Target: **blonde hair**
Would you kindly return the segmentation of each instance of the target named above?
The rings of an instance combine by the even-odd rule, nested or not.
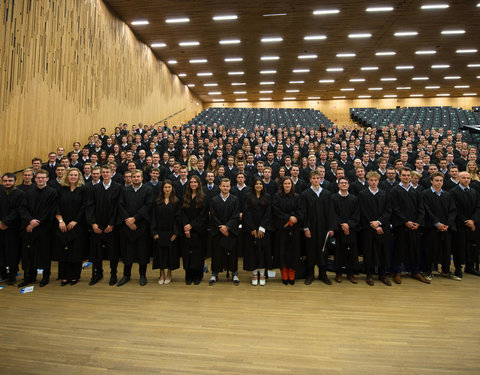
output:
[[[62,178],[61,182],[61,186],[64,187],[69,187],[70,185],[69,181],[68,180],[68,175],[73,171],[77,171],[78,173],[78,180],[75,186],[75,188],[77,188],[85,185],[85,182],[82,174],[78,168],[73,167],[69,169],[68,170]]]

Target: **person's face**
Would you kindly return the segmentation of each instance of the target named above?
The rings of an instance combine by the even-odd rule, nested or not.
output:
[[[415,163],[415,167],[420,170],[422,169],[424,165],[422,160],[417,160]]]
[[[96,163],[98,160],[98,156],[94,154],[92,154],[90,158],[92,163]]]
[[[313,186],[317,189],[320,184],[320,176],[316,175],[312,175],[314,176],[311,176],[310,181],[312,185]]]
[[[266,179],[270,179],[271,177],[271,170],[267,169],[264,170],[264,175]]]
[[[395,179],[396,174],[395,170],[388,170],[386,173],[388,179],[392,180]]]
[[[23,173],[23,181],[29,183],[30,183],[33,177],[33,173],[31,171],[27,171]]]
[[[158,171],[152,171],[150,174],[151,178],[153,181],[157,181],[158,180],[160,175]]]
[[[400,179],[403,185],[408,186],[411,180],[411,172],[407,171],[402,171],[400,175]]]
[[[74,170],[73,170],[69,172],[67,177],[69,184],[74,184],[78,183],[79,178],[79,174],[78,171]]]
[[[194,178],[192,178],[189,183],[189,185],[191,189],[191,190],[196,191],[198,189],[198,185],[199,185],[196,179]]]
[[[98,181],[100,178],[101,174],[100,170],[96,170],[92,171],[92,180],[94,181]]]
[[[171,194],[172,190],[172,185],[168,183],[165,183],[163,186],[163,191],[164,195],[169,196]]]
[[[41,188],[45,187],[47,183],[48,179],[48,177],[46,174],[40,173],[42,174],[37,174],[35,177],[35,181],[38,187]]]
[[[83,169],[85,174],[89,175],[91,172],[91,166],[89,165],[85,165]]]
[[[259,181],[256,181],[256,182],[254,186],[255,191],[257,192],[261,192],[263,188],[263,184]]]
[[[179,174],[180,174],[180,178],[183,180],[185,180],[187,178],[188,172],[186,169],[180,169]]]
[[[11,189],[15,184],[15,179],[13,177],[9,177],[5,176],[2,178],[2,182],[5,189]]]
[[[132,182],[131,173],[127,173],[127,171],[124,175],[124,181],[126,185],[130,185]]]
[[[103,180],[108,182],[111,179],[112,171],[108,169],[103,169],[102,168],[101,173]]]
[[[223,181],[220,186],[221,193],[225,195],[229,193],[230,189],[230,182]]]
[[[373,190],[376,190],[378,185],[379,179],[375,177],[370,177],[368,180],[369,187]]]
[[[62,147],[58,147],[60,148],[57,148],[57,154],[59,155],[63,155],[64,153],[64,149]]]
[[[206,181],[210,184],[212,184],[214,180],[214,174],[212,173],[208,173],[206,177]]]
[[[356,175],[359,179],[363,179],[365,175],[365,170],[361,168],[360,168],[356,170]]]
[[[287,179],[283,181],[283,188],[284,192],[288,194],[292,189],[292,182],[288,179]]]
[[[460,183],[465,187],[470,185],[471,179],[470,175],[466,172],[463,172],[459,174],[459,179]]]
[[[74,153],[71,154],[71,159],[73,163],[77,162],[78,160],[78,154]]]
[[[60,167],[56,169],[56,175],[58,179],[62,178],[65,174],[65,169],[64,167]]]
[[[349,182],[347,180],[343,179],[338,182],[338,186],[341,191],[345,193],[346,192],[348,191],[349,187]]]
[[[39,161],[35,161],[32,163],[32,167],[36,170],[37,170],[41,168],[41,162]]]
[[[442,188],[443,184],[443,177],[439,176],[437,176],[433,178],[432,183],[432,187],[436,190],[438,190]]]
[[[237,184],[242,186],[244,184],[245,180],[245,176],[243,174],[239,174],[236,179],[237,183]]]
[[[134,186],[139,186],[142,182],[142,177],[141,173],[137,173],[139,172],[135,173],[132,173],[132,182]]]
[[[448,173],[449,173],[449,174],[453,179],[457,179],[457,178],[459,174],[459,172],[457,168],[451,168]]]
[[[49,157],[49,161],[50,163],[54,163],[56,160],[56,154],[50,154]]]
[[[179,173],[180,167],[180,166],[176,164],[173,166],[173,169],[174,173],[177,173],[175,174]]]

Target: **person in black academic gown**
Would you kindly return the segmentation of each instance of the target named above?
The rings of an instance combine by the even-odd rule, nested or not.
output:
[[[182,240],[181,247],[183,263],[183,267],[185,271],[185,278],[187,286],[193,283],[199,285],[203,277],[204,257],[204,243],[206,239],[206,230],[208,222],[209,208],[209,201],[203,192],[201,180],[196,174],[189,178],[188,186],[185,193],[181,208],[181,224]]]
[[[389,264],[389,244],[390,236],[389,232],[391,209],[386,192],[378,188],[380,176],[377,172],[371,171],[367,175],[367,180],[370,188],[364,190],[359,193],[360,210],[361,218],[362,244],[364,253],[363,262],[366,275],[366,281],[368,285],[373,286],[374,282],[372,276],[375,266],[378,266],[379,280],[388,286],[392,286],[386,275],[386,270]]]
[[[336,275],[335,280],[340,283],[342,279],[343,268],[346,271],[348,280],[354,284],[358,282],[354,275],[358,270],[358,257],[357,234],[360,222],[360,217],[359,204],[357,196],[349,193],[349,180],[343,177],[338,180],[339,192],[332,195],[331,199],[335,218],[334,230],[336,242],[334,261]]]
[[[142,183],[143,179],[143,173],[139,169],[132,171],[132,185],[125,188],[122,193],[119,206],[120,240],[121,259],[124,264],[124,274],[116,286],[121,286],[130,281],[131,275],[132,263],[139,263],[140,285],[143,286],[147,284],[146,273],[147,264],[150,262],[151,241],[149,236],[151,208],[153,203],[153,191],[152,187]]]
[[[331,194],[328,190],[320,188],[321,175],[316,169],[310,173],[310,179],[311,187],[305,190],[300,197],[301,209],[304,213],[304,217],[303,224],[307,257],[307,275],[305,281],[305,285],[310,285],[314,278],[314,267],[319,266],[319,280],[328,285],[332,285],[326,273],[328,255],[324,248],[324,244],[327,233],[331,236],[334,234],[332,229],[335,221],[331,201]]]
[[[86,191],[82,174],[77,168],[71,168],[67,172],[62,181],[57,204],[56,218],[58,222],[58,226],[55,232],[54,260],[58,260],[58,271],[62,287],[70,283],[73,285],[79,281],[81,272],[82,262],[86,255],[85,250],[87,240],[85,224]]]
[[[2,181],[3,185],[0,189],[0,278],[7,281],[8,286],[16,283],[16,277],[18,270],[19,261],[21,256],[21,238],[20,234],[21,220],[20,214],[21,208],[26,204],[24,191],[15,187],[16,177],[14,173],[5,173],[2,177]]]
[[[48,172],[44,170],[39,170],[35,176],[36,188],[29,190],[26,194],[26,203],[21,210],[21,215],[23,224],[22,265],[24,272],[24,280],[17,287],[23,287],[36,281],[37,269],[43,269],[43,277],[39,284],[41,288],[49,283],[50,276],[51,254],[51,232],[56,210],[56,206],[57,194],[55,190],[47,185],[48,179]]]
[[[444,175],[440,172],[434,172],[430,177],[431,187],[424,190],[421,194],[425,212],[425,218],[424,241],[425,245],[424,256],[425,277],[430,280],[432,276],[432,265],[442,264],[442,274],[446,277],[459,281],[462,278],[450,273],[450,268],[452,244],[452,231],[456,231],[456,225],[455,221],[457,212],[454,200],[449,192],[442,190]]]
[[[393,260],[394,282],[401,285],[401,268],[402,262],[411,274],[413,278],[425,283],[431,283],[420,272],[420,263],[421,259],[420,246],[420,232],[419,228],[424,225],[424,211],[420,193],[411,186],[411,170],[408,168],[402,168],[400,175],[400,183],[392,188],[390,192],[389,198],[392,210],[391,222],[393,229],[394,239]]]
[[[299,197],[295,192],[295,187],[292,181],[291,177],[286,177],[280,182],[279,192],[274,195],[272,207],[274,224],[276,229],[274,239],[274,267],[281,269],[281,276],[283,284],[288,285],[295,285],[295,275],[301,256],[300,226],[303,218]]]
[[[212,259],[211,266],[212,274],[209,281],[209,285],[215,284],[219,273],[225,270],[232,272],[233,276],[233,281],[235,285],[239,285],[238,270],[238,254],[236,246],[236,240],[238,233],[238,229],[240,209],[239,199],[234,195],[229,193],[230,189],[230,180],[225,178],[220,181],[220,187],[221,193],[211,200],[210,209],[210,227],[212,239]]]
[[[152,269],[160,269],[159,285],[168,284],[172,281],[171,271],[179,268],[179,251],[177,238],[180,233],[180,208],[181,204],[175,193],[171,180],[167,180],[162,183],[158,196],[152,206],[151,223],[151,233],[154,239],[153,250],[153,264]]]
[[[93,285],[103,278],[103,271],[102,262],[105,258],[110,261],[110,265],[111,275],[109,285],[112,286],[117,283],[117,269],[120,251],[119,250],[119,233],[116,227],[119,201],[123,189],[121,185],[111,180],[112,172],[110,166],[106,165],[101,168],[103,181],[89,187],[87,183],[85,186],[89,189],[86,212],[86,218],[87,224],[91,226],[93,232],[90,241],[90,250],[89,259],[93,262],[92,271],[92,277],[88,285]]]
[[[265,275],[265,269],[272,269],[271,233],[273,229],[271,211],[271,200],[270,195],[266,192],[265,183],[258,178],[253,181],[253,188],[246,201],[243,216],[242,229],[246,234],[244,244],[244,256],[243,269],[252,272],[252,285],[265,285],[266,280]]]

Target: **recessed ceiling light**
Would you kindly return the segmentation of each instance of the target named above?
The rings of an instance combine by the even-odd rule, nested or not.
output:
[[[480,67],[480,64],[468,64],[467,67],[472,68],[476,68]]]
[[[191,87],[195,87],[195,84],[189,84],[186,86]]]
[[[365,9],[367,10],[365,11],[370,12],[385,12],[392,11],[395,9],[392,7],[370,7]]]
[[[437,69],[450,68],[450,65],[446,64],[439,64],[435,65],[432,65],[431,68],[433,69]]]
[[[283,16],[284,16],[288,15],[286,14],[288,13],[276,13],[272,14],[265,14],[262,16],[267,17]]]
[[[213,91],[215,92],[208,92],[208,95],[219,95],[222,93],[218,91]]]
[[[213,19],[215,21],[234,20],[238,19],[238,15],[221,15],[219,16],[214,16]]]
[[[294,73],[306,73],[310,72],[310,69],[295,69],[291,71]]]
[[[414,36],[418,35],[418,32],[414,31],[404,31],[400,32],[396,32],[395,31],[394,36],[400,37],[409,36]]]
[[[284,97],[283,100],[296,100],[296,97]]]
[[[355,88],[341,88],[340,91],[355,91]]]
[[[441,31],[441,34],[444,35],[452,35],[461,34],[465,34],[465,30],[461,30],[460,29],[456,30],[445,30]]]
[[[185,47],[186,46],[197,46],[201,44],[197,41],[183,41],[185,42],[181,42],[180,41],[179,46]]]
[[[423,97],[423,94],[411,94],[410,97]]]
[[[238,82],[234,82],[230,84],[233,86],[239,86],[246,85],[246,83]]]
[[[206,63],[209,61],[206,59],[193,59],[189,60],[189,62],[194,64],[199,63]]]
[[[181,77],[185,77],[188,75],[185,73],[179,73],[178,76]]]
[[[243,61],[243,58],[239,57],[232,57],[228,58],[225,58],[224,61],[227,62],[239,62]]]
[[[308,54],[306,55],[300,55],[299,54],[298,59],[316,59],[318,56],[315,54]]]
[[[264,70],[260,71],[260,74],[275,74],[278,72],[275,70]]]
[[[357,55],[354,53],[340,53],[336,54],[336,57],[343,58],[351,57],[355,57]]]
[[[272,85],[276,83],[273,81],[263,81],[259,83],[261,84],[259,85]]]
[[[278,42],[284,41],[282,37],[265,37],[261,39],[262,44],[263,43]]]
[[[412,80],[428,80],[429,78],[430,77],[426,77],[420,76],[422,77],[413,77]]]
[[[365,67],[361,67],[362,72],[363,71],[367,71],[378,70],[379,68],[375,66],[367,66]]]
[[[470,88],[470,86],[468,85],[456,85],[458,86],[453,86],[458,89],[463,88]]]
[[[341,11],[337,9],[322,9],[320,10],[315,10],[313,11],[313,15],[322,15],[337,14]]]
[[[238,98],[234,100],[238,101],[248,101],[248,99],[246,98]]]
[[[168,23],[185,23],[190,21],[190,19],[185,17],[183,18],[174,18],[166,19],[165,22]]]
[[[426,4],[428,5],[423,5],[422,4],[421,9],[426,10],[443,9],[449,8],[449,5],[447,4]]]
[[[351,33],[353,34],[349,34],[348,37],[353,39],[368,38],[369,38],[373,35],[370,33]]]
[[[322,79],[318,81],[320,82],[318,83],[332,83],[336,81],[332,79]]]
[[[346,98],[346,96],[333,96],[333,99],[342,99]]]
[[[177,64],[177,60],[168,60],[167,63],[171,65]]]
[[[297,89],[288,89],[290,90],[286,90],[285,92],[292,93],[297,93],[301,91]]]
[[[461,79],[461,76],[445,76],[444,79],[446,80],[450,80]]]
[[[358,98],[371,98],[371,95],[359,95]]]
[[[450,94],[448,93],[439,93],[441,94],[437,94],[436,96],[443,97],[450,96]]]
[[[410,70],[414,68],[414,66],[412,65],[405,65],[401,66],[396,66],[396,69],[399,70]]]
[[[233,94],[245,94],[248,92],[246,91],[234,91]]]
[[[228,75],[242,75],[245,73],[242,71],[231,71],[233,72],[228,72]]]
[[[161,48],[166,47],[166,43],[154,43],[150,45],[152,46],[150,47],[155,48]]]
[[[225,100],[223,99],[213,99],[213,102],[222,102]]]
[[[309,100],[314,100],[321,99],[321,97],[308,97]]]
[[[302,84],[305,82],[303,81],[289,81],[289,84]]]
[[[310,41],[311,40],[325,40],[327,38],[326,35],[308,35],[304,37],[304,40]]]
[[[438,89],[441,87],[439,86],[425,86],[425,89]]]
[[[368,88],[368,90],[373,91],[380,91],[384,89],[380,87],[371,87],[373,88]]]
[[[209,87],[214,87],[219,85],[216,83],[206,83],[202,86]]]
[[[259,100],[263,101],[267,101],[272,99],[268,97],[262,97],[260,98],[259,99]]]
[[[475,96],[478,94],[476,93],[463,93],[463,96]]]
[[[398,79],[394,77],[385,77],[380,79],[382,80],[380,81],[395,81]]]
[[[398,87],[395,89],[400,90],[409,90],[412,88],[410,87]]]
[[[457,49],[456,52],[457,53],[461,54],[464,53],[476,53],[477,51],[477,49]]]
[[[348,81],[352,82],[365,82],[365,79],[363,78],[353,78]]]
[[[341,67],[333,67],[331,68],[326,68],[326,71],[329,72],[342,72],[344,69]]]
[[[241,42],[240,39],[223,39],[225,40],[220,40],[219,43],[224,45],[233,44],[239,44]]]
[[[211,76],[214,74],[210,72],[201,72],[196,74],[198,75],[196,76]]]
[[[149,23],[149,21],[147,20],[135,20],[137,21],[133,21],[132,20],[131,25],[136,26],[148,25]]]
[[[273,93],[273,91],[271,90],[262,90],[258,92],[262,94]]]
[[[389,95],[384,95],[385,98],[395,98],[398,96],[395,94],[387,94]]]
[[[279,56],[262,56],[261,59],[263,61],[278,60],[279,60]]]
[[[385,51],[381,52],[376,52],[375,55],[378,56],[391,56],[396,55],[396,52],[392,51]]]
[[[436,54],[436,51],[434,50],[419,50],[415,52],[415,54],[420,55],[427,55]]]

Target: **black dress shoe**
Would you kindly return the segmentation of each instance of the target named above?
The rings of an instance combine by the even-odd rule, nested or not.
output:
[[[35,282],[35,280],[33,279],[25,279],[17,285],[20,288],[24,287]]]
[[[186,285],[190,285],[194,282],[193,281],[192,279],[186,279]]]
[[[94,275],[89,282],[90,287],[91,286],[96,284],[100,279],[95,275]]]
[[[310,275],[306,277],[305,281],[305,285],[311,285],[314,279],[314,276],[312,275]]]
[[[111,275],[110,282],[109,280],[109,285],[112,286],[116,284],[118,280],[117,277],[117,275]]]
[[[140,276],[140,280],[139,284],[142,286],[144,286],[148,283],[147,282],[146,276],[142,275]]]
[[[282,279],[282,283],[285,285],[288,285],[289,281],[288,283],[288,279]]]
[[[73,281],[70,281],[70,283],[72,286],[78,283],[79,281],[79,279],[77,279]]]
[[[193,281],[194,285],[199,285],[201,283],[201,279],[196,279]]]
[[[49,281],[49,277],[43,277],[39,284],[40,287],[44,287],[44,286],[48,285]]]
[[[319,280],[321,281],[327,285],[332,285],[332,283],[330,279],[328,277],[326,273],[322,273],[321,275],[320,273]]]
[[[295,279],[289,279],[288,282],[290,285],[295,285]]]
[[[69,283],[68,279],[67,281],[62,281],[61,284],[62,287],[68,285]]]
[[[125,284],[131,280],[130,276],[123,276],[118,283],[117,286],[118,287],[125,285]]]

